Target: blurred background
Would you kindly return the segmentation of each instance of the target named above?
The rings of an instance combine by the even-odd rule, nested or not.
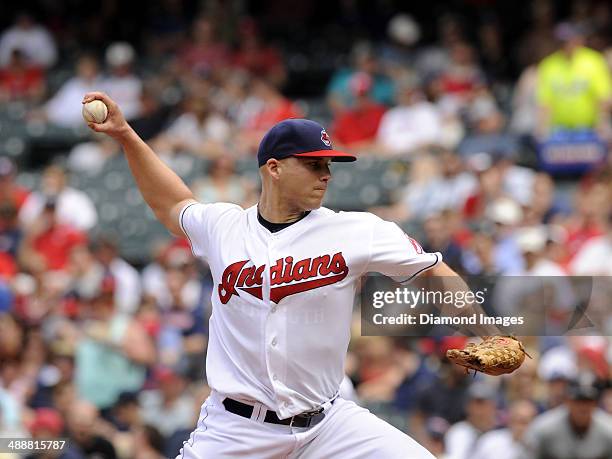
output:
[[[275,0],[244,1],[36,1],[0,3],[0,436],[70,437],[72,446],[58,458],[173,458],[192,429],[208,390],[204,366],[212,281],[206,265],[192,257],[187,241],[171,237],[144,204],[116,142],[90,133],[81,119],[81,98],[87,90],[104,90],[117,101],[133,127],[192,188],[198,200],[255,204],[260,187],[254,155],[261,136],[275,123],[289,117],[308,117],[325,124],[336,147],[356,152],[360,159],[353,165],[335,164],[325,206],[345,210],[368,210],[397,223],[429,251],[441,251],[450,267],[465,275],[596,276],[608,288],[612,274],[612,176],[611,131],[612,6],[606,1],[522,1],[468,0],[416,2],[339,0],[286,2]],[[360,337],[358,307],[342,392],[414,437],[440,458],[475,459],[612,457],[611,336],[525,338],[531,358],[512,377],[474,377],[444,360],[445,350],[466,344],[465,338]],[[612,305],[607,294],[603,327],[612,336]]]

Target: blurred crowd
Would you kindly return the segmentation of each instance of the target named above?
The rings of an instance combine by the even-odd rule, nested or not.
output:
[[[0,114],[15,117],[34,135],[42,125],[69,136],[84,131],[80,105],[84,92],[101,89],[115,99],[134,128],[171,167],[187,156],[205,159],[209,171],[189,184],[198,199],[252,205],[257,201],[258,183],[236,171],[236,161],[253,158],[262,135],[277,122],[290,117],[311,117],[325,124],[336,147],[353,151],[361,158],[399,165],[407,184],[394,190],[391,200],[366,209],[400,224],[429,251],[440,251],[449,266],[465,275],[598,276],[603,297],[602,336],[525,337],[531,358],[512,376],[496,378],[469,375],[444,359],[446,349],[464,346],[466,338],[400,338],[360,336],[358,309],[342,387],[343,396],[355,399],[422,442],[439,459],[487,459],[612,457],[612,277],[612,126],[611,121],[612,9],[607,2],[574,1],[561,15],[551,0],[528,1],[526,27],[517,31],[493,10],[469,20],[451,11],[441,12],[430,37],[415,15],[390,13],[377,34],[367,35],[368,17],[344,1],[338,19],[350,35],[331,61],[329,50],[318,49],[332,64],[316,94],[300,94],[291,81],[324,59],[306,49],[296,51],[265,32],[266,18],[221,14],[212,6],[188,12],[181,1],[158,1],[142,42],[116,40],[112,32],[113,7],[84,36],[23,11],[0,34]],[[96,231],[101,210],[84,190],[70,185],[70,177],[94,175],[121,152],[113,141],[96,135],[75,141],[46,164],[14,147],[0,119],[0,437],[70,438],[70,447],[57,458],[173,458],[194,426],[207,393],[205,362],[212,281],[206,264],[194,258],[185,239],[156,240],[145,262],[125,259],[120,250],[121,233]],[[559,177],[538,154],[545,143],[597,145],[578,167]],[[40,170],[41,181],[30,189],[21,185],[19,173]],[[559,295],[560,309],[575,306]]]

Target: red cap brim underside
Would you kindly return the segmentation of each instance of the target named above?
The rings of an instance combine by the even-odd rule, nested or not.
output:
[[[341,162],[351,162],[356,160],[357,158],[356,156],[343,152],[335,150],[321,150],[317,151],[313,151],[304,153],[295,154],[291,156],[300,157],[328,157],[332,158],[332,161]]]

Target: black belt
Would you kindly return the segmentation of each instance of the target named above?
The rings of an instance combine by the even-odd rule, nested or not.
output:
[[[275,412],[268,409],[263,422],[283,425],[287,425],[293,427],[302,427],[307,428],[318,424],[325,416],[324,410],[321,406],[319,409],[299,414],[287,419],[279,419]],[[253,406],[246,404],[230,398],[225,398],[222,403],[228,412],[247,418],[251,418],[254,408]],[[335,400],[334,398],[331,402],[332,404]]]

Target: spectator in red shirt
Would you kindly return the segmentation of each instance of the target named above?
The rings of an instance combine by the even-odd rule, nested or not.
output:
[[[16,168],[12,161],[6,157],[0,157],[0,205],[9,206],[14,208],[19,211],[29,195],[31,191],[15,183]]]
[[[184,46],[180,55],[180,61],[184,68],[189,71],[202,74],[211,72],[216,67],[223,67],[229,61],[229,51],[226,45],[221,41],[217,37],[215,26],[211,20],[205,16],[201,16],[194,21],[191,35],[191,39],[186,46]]]
[[[15,260],[23,232],[19,226],[17,215],[19,210],[29,194],[28,190],[16,184],[14,180],[15,172],[15,166],[7,157],[0,157],[0,277],[9,278],[13,277],[17,270]]]
[[[254,76],[264,78],[279,87],[284,83],[286,76],[286,71],[280,54],[276,48],[271,46],[267,46],[262,40],[257,25],[254,20],[249,18],[242,21],[238,31],[238,48],[234,53],[232,59],[232,65],[247,71]]]
[[[301,118],[302,112],[296,104],[282,95],[282,94],[274,84],[262,78],[253,80],[252,90],[253,94],[263,102],[264,108],[251,121],[251,129],[265,132],[271,127],[279,122],[289,118]]]
[[[467,198],[463,207],[463,215],[466,220],[471,221],[476,221],[484,217],[485,209],[494,201],[504,195],[503,188],[503,176],[500,168],[494,166],[489,155],[474,157],[470,164],[472,171],[477,175],[479,186],[472,195]]]
[[[340,111],[333,123],[333,137],[335,141],[348,148],[357,149],[366,149],[371,147],[375,141],[381,119],[387,109],[383,106],[373,101],[370,97],[369,92],[372,86],[372,79],[368,74],[360,72],[353,76],[350,85],[352,91],[355,97],[355,104],[352,108]]]
[[[33,438],[39,438],[46,439],[59,436],[63,432],[64,423],[60,413],[51,408],[37,408],[34,417],[29,426],[29,430]]]
[[[87,243],[87,235],[71,226],[58,223],[56,216],[56,203],[54,199],[48,199],[39,218],[29,227],[20,250],[19,257],[22,265],[34,273],[51,270],[62,270],[67,267],[70,252],[72,248]]]
[[[603,180],[585,184],[578,189],[575,198],[575,203],[576,211],[565,220],[564,225],[567,232],[567,238],[566,245],[568,258],[562,261],[563,265],[567,266],[578,252],[588,240],[603,235],[605,231],[609,208],[609,185],[605,178]]]
[[[18,224],[17,213],[15,208],[12,204],[2,203],[0,205],[0,278],[12,278],[17,272],[17,268],[15,260],[17,255],[18,248],[23,235],[23,232]]]
[[[10,60],[6,66],[0,70],[0,101],[9,101],[21,100],[33,102],[38,101],[43,97],[45,87],[44,82],[44,74],[42,70],[35,66],[28,65],[27,61],[23,52],[18,49],[14,49],[11,54]]]
[[[291,118],[301,118],[303,115],[301,110],[295,103],[284,96],[275,85],[263,78],[253,80],[251,89],[252,95],[261,102],[262,109],[247,122],[246,130],[242,134],[240,141],[241,147],[244,151],[255,152],[262,138],[269,128],[281,121]]]
[[[0,280],[7,279],[12,279],[17,273],[17,266],[12,256],[5,252],[0,252]]]
[[[452,45],[450,49],[450,56],[451,60],[447,68],[440,76],[440,82],[443,93],[451,95],[455,95],[461,98],[467,97],[483,80],[483,76],[476,60],[476,54],[473,48],[465,42],[459,42]]]

